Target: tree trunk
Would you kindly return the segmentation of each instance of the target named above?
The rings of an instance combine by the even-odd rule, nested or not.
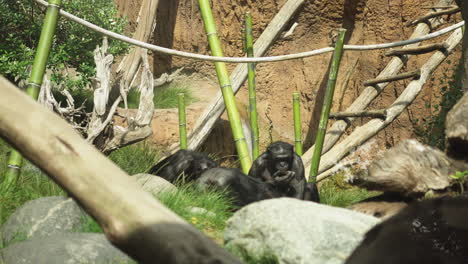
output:
[[[463,69],[464,75],[463,73],[462,81],[463,89],[465,93],[468,91],[468,32],[467,34],[465,29],[465,33],[463,39],[462,57],[463,59]],[[461,9],[462,16],[466,23],[467,20],[468,22],[468,1],[464,0],[456,0],[456,2]],[[465,27],[466,29],[466,24]]]
[[[30,98],[0,75],[0,136],[17,149],[63,188],[101,225],[109,241],[140,263],[182,263],[186,264],[199,263],[242,263],[178,216],[162,205],[152,196],[141,189],[136,182],[90,144],[84,141],[78,133],[61,118]]]
[[[159,0],[143,0],[137,20],[138,24],[134,34],[133,38],[141,41],[148,42],[150,39],[155,28],[156,24],[157,9],[159,4]],[[141,62],[141,56],[142,48],[138,47],[134,47],[128,55],[124,57],[118,68],[117,73],[123,74],[123,81],[125,87],[129,87],[135,78],[139,67]]]

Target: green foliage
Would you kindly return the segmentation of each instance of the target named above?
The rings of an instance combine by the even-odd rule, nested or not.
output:
[[[368,198],[379,195],[381,192],[372,191],[368,191],[364,189],[351,185],[345,182],[344,178],[344,172],[339,172],[333,176],[319,183],[319,190],[321,202],[323,204],[339,207],[346,207],[353,204]]]
[[[441,95],[434,94],[433,96],[437,98],[441,98],[440,104],[432,106],[428,103],[424,106],[430,110],[433,106],[434,114],[428,118],[424,118],[421,120],[417,119],[413,120],[414,131],[423,143],[444,150],[446,146],[445,137],[445,122],[447,114],[463,95],[461,82],[463,71],[461,62],[455,69],[455,74],[452,80],[449,81],[447,86],[442,87],[441,91]],[[445,84],[445,81],[449,78],[447,74],[443,72],[443,77],[440,81],[441,85]]]
[[[464,192],[464,183],[466,178],[468,178],[468,171],[458,171],[453,174],[449,176],[454,180],[454,182],[459,184],[460,188],[460,193],[463,194]]]
[[[0,225],[2,225],[6,220],[18,207],[22,206],[25,202],[46,196],[51,196],[64,195],[64,193],[60,187],[51,180],[40,170],[28,161],[25,160],[17,186],[21,186],[15,192],[0,193]],[[7,144],[0,140],[0,175],[1,177],[5,174],[7,162],[8,151],[10,150]],[[4,179],[0,178],[0,181]]]
[[[193,96],[191,91],[187,84],[177,83],[170,83],[154,89],[154,96],[153,101],[156,109],[161,109],[176,108],[178,105],[178,93],[184,93],[186,106],[197,101],[197,99]],[[127,100],[128,108],[135,109],[139,107],[140,93],[135,89],[131,89],[127,96]],[[121,107],[125,107],[123,102],[118,105]]]
[[[160,156],[160,152],[153,149],[149,147],[146,143],[143,142],[141,143],[127,146],[120,149],[112,152],[109,157],[114,163],[125,171],[130,175],[133,175],[139,173],[143,173],[150,169],[159,160]]]
[[[167,207],[171,210],[203,232],[208,236],[219,242],[222,242],[222,234],[227,220],[232,214],[232,202],[228,195],[224,192],[214,190],[206,191],[199,191],[191,184],[186,184],[184,185],[179,185],[177,192],[163,192],[156,198]],[[85,223],[81,231],[86,232],[102,233],[102,230],[98,224],[89,216],[85,218]],[[194,213],[189,210],[190,207],[199,207],[207,210],[207,213]]]
[[[3,39],[0,43],[0,73],[13,81],[17,75],[24,80],[28,78],[26,68],[31,65],[34,58],[34,52],[38,43],[44,17],[44,9],[33,1],[22,1],[0,0],[0,11],[2,15],[0,22],[0,34]],[[102,41],[102,36],[76,23],[60,18],[57,27],[54,41],[48,63],[48,68],[53,71],[52,80],[57,83],[65,82],[66,86],[84,87],[89,82],[88,78],[94,75],[95,71],[93,56],[93,51]],[[72,13],[88,21],[118,33],[122,33],[127,20],[117,17],[117,9],[112,1],[100,0],[77,0],[75,1],[62,1],[63,9]],[[115,55],[124,53],[129,48],[127,44],[109,39],[109,52]],[[75,68],[79,74],[77,78],[72,80],[62,72],[67,68]]]
[[[104,233],[101,227],[91,216],[87,215],[85,216],[84,217],[84,223],[80,231],[79,229],[78,232],[91,233]]]
[[[262,256],[253,256],[248,253],[245,249],[238,247],[227,247],[226,249],[233,254],[239,257],[244,263],[249,264],[278,264],[279,262],[278,258],[272,253],[267,253]]]
[[[232,200],[226,192],[215,190],[201,191],[196,189],[194,185],[189,183],[190,184],[178,185],[178,192],[171,192],[161,193],[158,198],[164,205],[180,216],[210,237],[219,242],[222,242],[222,234],[227,220],[232,214],[232,209],[234,208]],[[194,213],[187,209],[191,207],[199,207],[207,210],[207,213]]]

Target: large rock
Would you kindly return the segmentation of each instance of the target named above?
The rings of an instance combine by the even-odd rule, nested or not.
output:
[[[157,195],[162,192],[167,192],[176,191],[177,189],[174,185],[163,178],[161,177],[150,174],[140,173],[141,174],[137,174],[130,176],[135,179],[143,189],[144,190],[154,195]]]
[[[85,215],[78,205],[70,198],[58,196],[52,197],[45,197],[30,201],[25,204],[14,212],[0,229],[1,238],[4,244],[8,244],[16,240],[23,240],[38,236],[47,236],[58,233],[80,231],[85,221]]]
[[[225,242],[227,247],[239,252],[245,252],[252,257],[260,257],[271,254],[277,257],[279,263],[298,264],[302,263],[313,264],[342,264],[362,239],[365,233],[372,227],[379,222],[377,218],[346,209],[327,206],[312,202],[289,198],[280,198],[261,201],[247,206],[235,213],[233,217],[228,220],[225,232]]]
[[[30,240],[17,243],[0,250],[0,264],[2,259],[5,264],[80,264],[85,263],[102,264],[119,263],[117,264],[136,263],[123,253],[109,243],[103,234],[83,233],[65,233],[41,238],[37,237]]]

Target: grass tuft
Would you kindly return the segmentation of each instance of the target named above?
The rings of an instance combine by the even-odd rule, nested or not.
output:
[[[145,142],[139,143],[127,146],[112,152],[108,158],[130,175],[133,175],[139,173],[143,173],[150,169],[160,158],[161,152],[152,148]]]
[[[345,180],[345,172],[339,172],[333,176],[326,179],[319,183],[318,186],[320,195],[321,203],[332,206],[341,207],[346,207],[363,200],[372,197],[379,195],[381,192],[374,191],[370,191],[348,184]]]
[[[178,105],[178,93],[184,93],[185,97],[185,102],[186,106],[197,101],[197,100],[193,95],[188,85],[181,83],[170,83],[154,89],[154,96],[153,101],[156,109],[161,109],[176,108]],[[135,109],[139,107],[140,93],[135,89],[131,89],[127,96],[127,104],[129,109]],[[125,107],[123,102],[118,105],[121,107]]]

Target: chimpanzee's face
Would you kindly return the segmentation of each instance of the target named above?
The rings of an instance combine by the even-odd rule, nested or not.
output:
[[[284,172],[290,170],[292,163],[294,155],[293,149],[292,146],[285,144],[278,144],[282,142],[277,142],[279,143],[274,143],[269,146],[268,148],[270,168],[272,168],[275,172],[278,171]]]
[[[192,173],[198,176],[202,174],[201,173],[208,169],[218,167],[218,165],[213,161],[209,159],[197,159],[193,161],[192,162]]]

